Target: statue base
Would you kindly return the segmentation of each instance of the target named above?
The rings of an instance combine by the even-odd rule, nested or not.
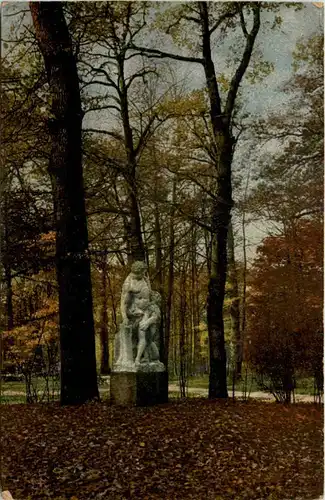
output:
[[[158,361],[139,363],[141,364],[137,365],[133,362],[118,362],[113,364],[113,372],[121,372],[125,373],[138,372],[152,373],[153,372],[164,372],[165,368],[164,364],[157,360]]]
[[[151,406],[168,402],[168,375],[167,371],[159,372],[145,372],[139,371],[137,372],[112,372],[110,379],[110,397],[111,403],[116,405],[139,406]]]

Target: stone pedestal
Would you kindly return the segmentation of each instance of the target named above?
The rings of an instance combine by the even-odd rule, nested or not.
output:
[[[112,372],[110,380],[110,398],[112,404],[120,405],[151,406],[157,404],[168,403],[168,374],[165,370],[164,372]]]

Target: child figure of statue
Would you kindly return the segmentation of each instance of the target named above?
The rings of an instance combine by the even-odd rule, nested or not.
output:
[[[140,324],[137,354],[135,362],[136,366],[139,366],[142,358],[145,363],[159,362],[159,352],[156,341],[157,335],[161,320],[161,313],[160,309],[161,305],[161,297],[159,293],[160,292],[152,291],[150,295],[150,302],[144,313],[144,316]]]

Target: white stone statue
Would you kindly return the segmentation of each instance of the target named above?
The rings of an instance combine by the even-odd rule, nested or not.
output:
[[[149,279],[147,273],[147,267],[145,263],[141,261],[135,261],[131,268],[131,272],[127,277],[122,287],[121,302],[121,307],[122,323],[115,342],[115,361],[113,365],[113,371],[164,371],[165,367],[159,360],[159,351],[156,343],[156,339],[161,319],[160,304],[161,301],[159,292],[152,292]]]

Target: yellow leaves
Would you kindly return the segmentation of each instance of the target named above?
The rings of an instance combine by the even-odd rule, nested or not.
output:
[[[58,302],[56,298],[55,299],[51,297],[50,298],[46,298],[43,302],[44,307],[36,312],[34,316],[35,319],[44,318],[49,317],[53,315],[58,314],[59,310],[58,306]]]
[[[271,29],[273,29],[277,27],[282,25],[283,20],[281,16],[275,15],[274,21],[272,26]]]
[[[192,54],[196,49],[197,37],[195,32],[197,28],[196,24],[185,19],[187,15],[193,15],[191,6],[186,4],[177,4],[177,3],[157,14],[154,23],[152,23],[152,29],[158,30],[169,35],[177,46],[188,49]]]
[[[207,108],[205,91],[201,90],[195,90],[184,96],[179,96],[173,99],[167,98],[161,103],[159,107],[158,112],[165,114],[171,113],[177,116],[185,116],[189,114],[196,114],[206,112]]]
[[[43,242],[55,242],[56,237],[56,233],[53,231],[51,231],[47,233],[43,233],[40,237],[40,241]]]
[[[270,62],[261,60],[258,60],[252,64],[250,68],[246,73],[246,77],[251,84],[260,83],[274,70],[274,64]]]
[[[140,442],[139,445],[141,447],[145,447],[145,443],[144,442]]]
[[[226,74],[222,73],[218,76],[217,81],[217,82],[221,90],[226,93],[229,89],[230,85],[230,81],[229,80],[225,75]]]

